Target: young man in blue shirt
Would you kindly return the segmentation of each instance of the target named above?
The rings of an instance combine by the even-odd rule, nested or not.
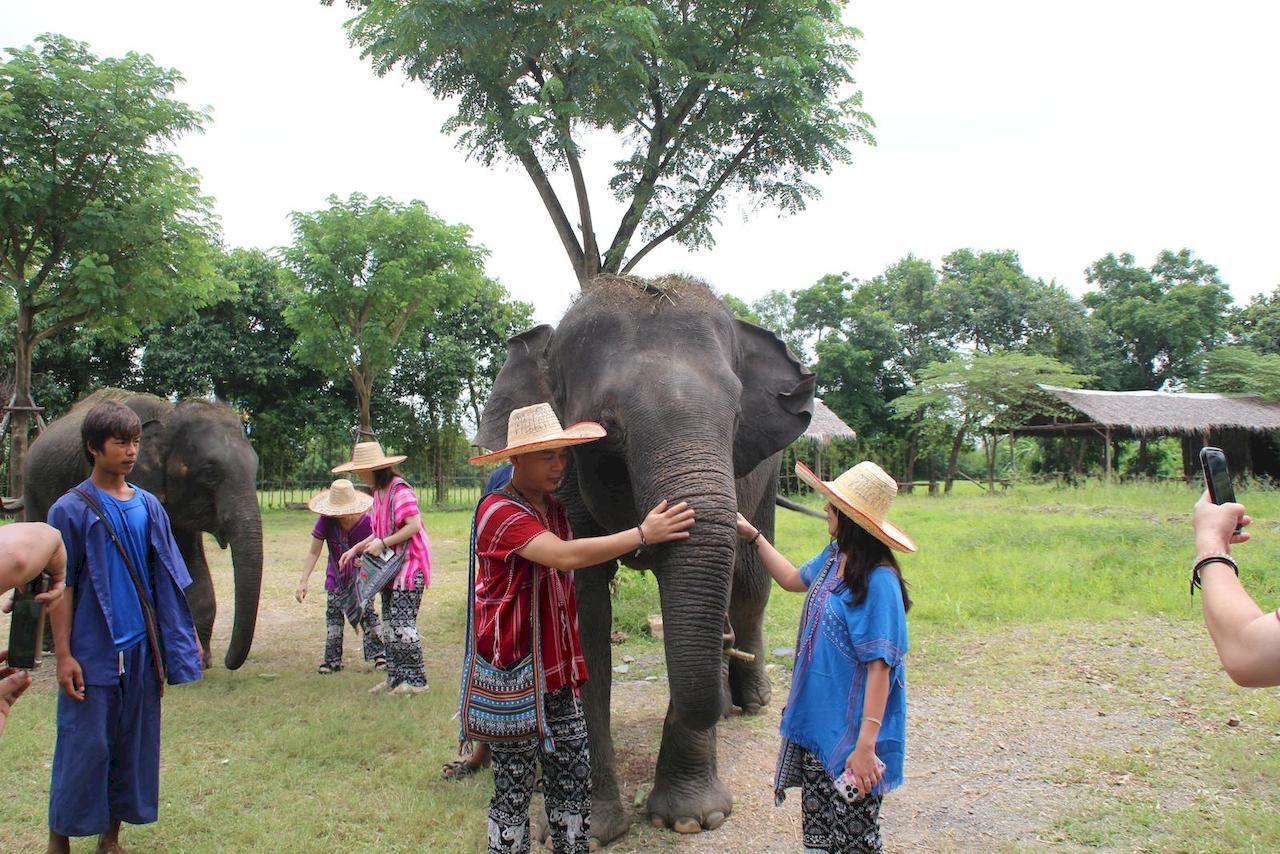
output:
[[[51,611],[58,681],[57,731],[49,809],[49,852],[69,852],[69,837],[99,834],[98,851],[118,851],[121,821],[139,824],[157,821],[159,793],[160,701],[164,682],[180,684],[201,678],[199,646],[184,589],[192,582],[175,542],[167,514],[153,495],[126,481],[137,460],[141,427],[137,414],[118,401],[106,401],[87,412],[81,428],[82,449],[94,468],[89,478],[60,498],[49,511],[48,523],[60,531],[67,551],[67,594]]]

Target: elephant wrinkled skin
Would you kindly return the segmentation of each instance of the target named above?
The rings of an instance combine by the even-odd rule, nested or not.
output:
[[[717,828],[732,811],[732,797],[716,773],[715,725],[730,703],[752,711],[770,701],[761,627],[770,585],[752,550],[739,547],[733,526],[738,509],[771,537],[780,451],[804,432],[812,415],[814,378],[771,332],[735,319],[705,283],[676,277],[645,283],[632,279],[601,278],[591,281],[556,329],[541,325],[509,341],[508,355],[482,417],[477,444],[491,449],[505,445],[508,414],[515,408],[549,399],[564,425],[592,419],[608,430],[606,439],[572,448],[570,467],[559,490],[578,537],[610,533],[633,527],[658,500],[688,501],[698,514],[690,538],[649,548],[623,561],[632,567],[652,569],[659,583],[670,694],[654,785],[646,806],[651,819],[681,831]],[[609,581],[618,566],[612,563],[576,572],[580,628],[590,675],[584,693],[592,756],[593,788],[591,837],[605,844],[626,831],[629,820],[616,783],[609,706],[611,687]],[[752,664],[724,656],[729,644],[757,656]]]
[[[226,667],[237,670],[248,655],[255,629],[262,575],[262,523],[256,493],[257,456],[246,438],[238,415],[223,404],[191,399],[175,405],[158,397],[107,388],[88,396],[55,421],[31,445],[25,465],[24,513],[27,520],[42,521],[57,498],[89,476],[91,468],[80,446],[80,428],[85,414],[100,400],[116,398],[137,412],[143,426],[138,460],[128,480],[155,494],[170,516],[174,536],[193,580],[186,592],[203,650],[206,669],[211,663],[210,640],[216,612],[215,595],[200,533],[211,532],[224,548],[230,544],[235,586],[234,622],[225,658]]]

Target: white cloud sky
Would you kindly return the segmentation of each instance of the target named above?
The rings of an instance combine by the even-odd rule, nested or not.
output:
[[[718,290],[751,300],[771,289],[805,287],[829,271],[871,277],[909,252],[934,261],[955,248],[1017,249],[1028,272],[1082,293],[1086,266],[1109,251],[1129,251],[1149,265],[1160,249],[1188,247],[1219,268],[1238,302],[1280,284],[1275,207],[1280,197],[1274,142],[1280,135],[1280,114],[1272,106],[1280,59],[1271,42],[1280,22],[1280,6],[1232,0],[1212,4],[1145,0],[1051,4],[1021,0],[854,0],[845,20],[865,32],[855,73],[877,127],[878,146],[854,149],[854,163],[818,180],[824,197],[799,216],[784,218],[731,203],[713,250],[692,254],[670,245],[649,254],[636,273],[688,272],[708,279]],[[555,323],[577,286],[562,249],[527,177],[517,168],[484,169],[466,158],[439,129],[451,110],[399,76],[378,80],[347,42],[341,24],[350,11],[309,0],[225,0],[219,3],[77,0],[0,0],[0,48],[27,44],[40,32],[55,31],[86,41],[100,57],[138,50],[184,73],[183,100],[213,109],[207,133],[182,141],[179,151],[214,197],[228,245],[272,247],[289,242],[289,211],[319,209],[330,192],[420,198],[446,220],[468,223],[491,254],[489,269],[517,297],[534,303],[538,320]],[[613,234],[618,210],[603,196],[611,162],[608,140],[590,140],[586,163],[602,240]]]

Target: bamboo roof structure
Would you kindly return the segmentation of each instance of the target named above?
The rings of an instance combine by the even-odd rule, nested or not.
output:
[[[851,439],[856,438],[856,432],[844,422],[828,407],[819,399],[814,399],[814,411],[809,426],[803,435],[807,438],[823,445],[827,444],[834,439]]]
[[[1014,432],[1020,435],[1077,432],[1084,430],[1105,431],[1143,437],[1162,435],[1206,435],[1212,431],[1237,430],[1264,432],[1280,430],[1280,403],[1271,402],[1255,395],[1238,395],[1150,391],[1110,391],[1069,389],[1041,384],[1042,389],[1085,417],[1088,421],[1069,421],[1029,425],[1017,428]]]

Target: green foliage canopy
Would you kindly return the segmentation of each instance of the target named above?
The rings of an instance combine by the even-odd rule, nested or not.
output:
[[[347,0],[356,15],[346,24],[350,39],[381,75],[399,68],[411,79],[425,83],[437,98],[454,100],[457,107],[445,130],[460,133],[460,145],[486,165],[503,158],[519,162],[534,183],[580,282],[600,272],[629,272],[652,249],[671,238],[689,247],[708,247],[727,193],[736,191],[786,212],[800,211],[819,191],[807,178],[850,159],[849,143],[873,141],[851,74],[859,32],[841,24],[842,1],[765,0],[757,3],[567,0],[526,4],[475,0]],[[608,186],[626,209],[609,244],[598,239],[581,162],[583,131],[615,132],[628,146]],[[563,167],[571,176],[578,217],[571,217],[547,175]],[[646,242],[632,254],[630,248],[636,236]]]
[[[1086,270],[1087,280],[1099,288],[1084,295],[1083,301],[1111,333],[1125,356],[1127,368],[1121,389],[1155,389],[1194,380],[1205,352],[1221,340],[1226,330],[1225,312],[1231,301],[1227,286],[1221,281],[1214,266],[1194,257],[1188,248],[1178,252],[1162,251],[1150,269],[1138,267],[1132,254],[1108,254]]]
[[[449,311],[473,296],[483,281],[484,249],[471,245],[469,227],[449,224],[434,216],[420,200],[402,204],[381,197],[370,200],[356,192],[345,201],[330,195],[328,208],[314,213],[293,213],[294,242],[282,253],[296,291],[284,317],[297,334],[300,357],[331,375],[345,373],[350,377],[359,406],[361,428],[372,432],[370,402],[376,378],[398,361],[407,349],[418,344],[420,334],[436,312]]]
[[[176,71],[156,66],[149,57],[130,52],[120,59],[98,59],[85,44],[57,35],[43,35],[37,47],[9,49],[10,59],[0,66],[0,279],[14,298],[14,402],[29,407],[33,351],[49,337],[81,325],[104,341],[135,335],[142,326],[207,302],[220,286],[211,264],[216,230],[210,199],[199,194],[198,178],[166,146],[184,134],[200,130],[206,116],[171,96],[182,79]],[[10,491],[20,493],[28,422],[26,410],[13,412]]]

